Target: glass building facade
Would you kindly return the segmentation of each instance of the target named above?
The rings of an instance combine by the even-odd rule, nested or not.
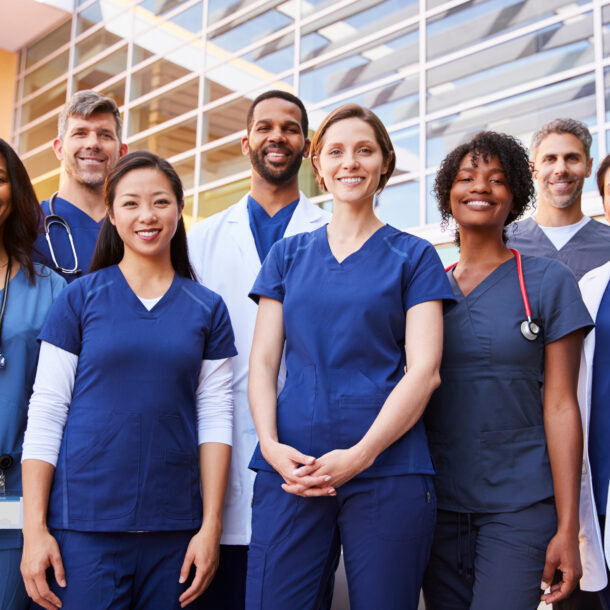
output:
[[[466,137],[482,129],[505,131],[528,143],[533,130],[555,117],[568,116],[586,122],[594,136],[593,157],[602,159],[610,145],[610,1],[549,0],[76,0],[73,15],[64,23],[20,52],[12,132],[13,143],[27,166],[39,196],[46,197],[57,188],[60,168],[51,147],[60,109],[74,91],[91,87],[115,98],[124,117],[123,138],[131,150],[148,149],[172,161],[185,185],[187,222],[209,215],[235,202],[249,187],[249,160],[241,154],[240,139],[245,133],[245,115],[252,98],[269,88],[281,88],[299,95],[308,109],[313,131],[328,111],[349,101],[372,108],[386,124],[397,152],[397,170],[377,202],[379,218],[401,228],[412,228],[438,245],[452,241],[451,233],[439,230],[437,205],[430,193],[435,172],[444,155]],[[301,189],[321,205],[330,206],[328,196],[318,191],[308,162],[301,169]],[[592,179],[587,180],[584,212],[601,214],[601,204]]]

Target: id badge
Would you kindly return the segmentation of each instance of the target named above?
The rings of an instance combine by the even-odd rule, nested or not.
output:
[[[22,529],[23,525],[23,497],[19,496],[5,495],[0,497],[0,530],[5,529]]]

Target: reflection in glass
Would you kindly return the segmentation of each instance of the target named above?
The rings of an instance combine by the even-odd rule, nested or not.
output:
[[[198,198],[198,219],[204,218],[209,216],[224,209],[240,200],[249,190],[250,182],[250,178],[245,178],[238,181],[199,193]]]
[[[121,13],[124,9],[124,4],[114,0],[99,0],[85,8],[77,15],[76,22],[76,34],[79,35],[97,24],[110,19]],[[127,13],[123,19],[128,19]]]
[[[193,156],[181,161],[172,163],[175,170],[176,170],[180,177],[185,191],[194,188],[195,184],[195,157]],[[188,214],[192,214],[192,210]]]
[[[57,85],[46,91],[23,105],[21,111],[21,124],[22,126],[65,104],[66,99],[67,81],[62,81]]]
[[[427,58],[432,59],[456,51],[506,33],[534,22],[557,15],[576,4],[575,0],[553,0],[553,2],[541,2],[537,0],[486,0],[482,2],[467,2],[438,14],[428,22],[427,35]]]
[[[438,202],[433,192],[435,175],[428,175],[426,178],[426,218],[425,223],[441,222],[441,216]],[[447,230],[448,241],[453,241],[453,228],[449,227]]]
[[[411,226],[420,224],[419,213],[419,181],[410,181],[400,184],[388,186],[377,197],[375,210],[381,221],[389,224],[401,230]]]
[[[246,118],[249,107],[251,103],[251,99],[245,97],[241,97],[222,106],[217,107],[205,112],[203,116],[202,145],[240,131],[246,128]]]
[[[174,39],[172,47],[187,39],[202,30],[203,14],[203,2],[201,1],[173,15],[166,21],[154,16],[161,14],[154,12],[151,0],[137,6],[135,13],[135,23],[136,43],[151,48],[142,41],[157,39],[157,49],[153,52],[161,54],[166,44],[166,40],[170,38]],[[161,7],[163,13],[180,4],[185,4],[185,2],[165,2],[154,0],[156,6],[164,4],[170,8]],[[153,30],[149,30],[150,26],[154,26]]]
[[[58,117],[54,115],[50,118],[20,134],[19,141],[19,145],[18,149],[20,154],[24,153],[46,143],[49,143],[49,149],[51,146],[50,142],[57,136],[57,127]]]
[[[129,134],[132,135],[160,124],[170,119],[195,109],[198,105],[198,79],[194,78],[185,84],[164,93],[130,110]]]
[[[32,181],[37,177],[59,168],[60,163],[51,147],[49,147],[30,157],[22,159],[25,166]]]
[[[106,27],[96,31],[75,45],[75,67],[98,54],[102,52],[123,39],[121,30],[124,29],[117,27],[125,24],[121,24],[122,18],[107,24]]]
[[[366,85],[376,80],[397,74],[407,66],[418,62],[418,35],[417,26],[409,26],[397,34],[359,47],[356,52],[352,51],[341,57],[306,70],[300,75],[300,95],[310,104],[319,102],[328,97],[345,93],[352,89]],[[417,93],[417,88],[409,93]]]
[[[204,186],[208,183],[224,178],[236,173],[249,170],[250,166],[249,158],[242,154],[241,146],[241,142],[238,140],[201,153],[200,185]]]
[[[293,19],[285,4],[280,4],[275,9],[265,11],[264,7],[256,10],[244,17],[238,18],[223,26],[210,32],[208,36],[207,54],[206,63],[210,67],[222,61],[229,55],[285,27],[293,24]],[[215,2],[210,2],[210,18],[208,26],[218,21],[212,7]],[[242,8],[243,2],[238,7]]]
[[[593,61],[593,24],[589,14],[575,21],[561,22],[528,35],[486,49],[432,69],[427,74],[428,90],[428,112],[435,112],[470,100],[497,92],[499,82],[502,88],[517,86],[535,79],[547,77]]]
[[[390,134],[396,157],[396,164],[393,176],[398,176],[409,173],[415,173],[419,172],[419,128],[416,126],[410,128],[398,131]]]
[[[120,108],[125,102],[125,78],[121,78],[120,80],[100,89],[100,92],[112,98]]]
[[[367,36],[378,33],[385,28],[392,26],[417,15],[419,5],[416,0],[390,0],[371,2],[365,2],[361,0],[352,3],[337,10],[319,20],[312,21],[304,24],[302,30],[301,61],[306,61],[337,49],[342,46],[359,41]],[[305,3],[304,10],[304,15],[310,14],[323,8]],[[383,46],[368,52],[372,59],[377,58],[386,51]],[[406,55],[412,55],[414,51],[410,51]]]
[[[196,118],[185,122],[149,136],[129,143],[129,151],[144,150],[148,150],[166,159],[195,148],[196,144]]]
[[[481,130],[486,129],[508,133],[528,143],[531,134],[540,126],[560,116],[572,117],[588,124],[595,123],[595,87],[594,74],[590,73],[573,79],[567,79],[546,87],[537,89],[493,103],[459,112],[428,123],[427,136],[427,163],[429,167],[438,166],[447,153],[469,136]]]
[[[74,91],[94,88],[113,77],[125,71],[127,60],[127,47],[123,46],[113,53],[76,74],[74,78]]]
[[[68,69],[69,55],[69,51],[66,50],[46,63],[28,74],[24,77],[23,92],[24,96],[31,94],[58,78],[65,75]]]
[[[166,58],[162,58],[140,70],[133,73],[132,77],[131,100],[135,99],[150,92],[187,75],[194,71],[182,65],[184,63],[181,59],[181,53],[177,51],[173,54],[171,54]]]
[[[71,19],[70,19],[48,34],[44,38],[28,47],[26,51],[26,69],[38,62],[44,59],[59,48],[70,41],[71,29]]]

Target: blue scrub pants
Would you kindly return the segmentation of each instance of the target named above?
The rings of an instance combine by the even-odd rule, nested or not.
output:
[[[556,531],[557,523],[554,499],[548,499],[516,512],[490,514],[466,513],[438,510],[437,525],[429,564],[425,574],[423,587],[426,610],[535,610],[540,603],[540,584],[545,561],[547,545]]]
[[[26,593],[25,588],[20,571],[20,565],[22,554],[22,548],[16,549],[0,549],[0,609],[25,610],[29,607],[29,598]]]
[[[259,471],[255,480],[251,544],[249,548],[246,599],[246,610],[318,610],[324,602],[329,575],[334,571],[339,548],[342,543],[351,610],[416,610],[424,570],[429,556],[434,530],[436,502],[431,476],[418,474],[372,478],[356,478],[338,488],[336,497],[303,498],[284,492],[281,487],[282,479],[276,472]]]
[[[51,532],[58,542],[66,575],[67,588],[60,588],[51,574],[50,581],[52,590],[62,601],[64,610],[101,610],[105,609],[120,610],[170,610],[181,608],[178,599],[190,584],[191,578],[184,584],[179,584],[178,579],[188,544],[195,531],[183,531],[130,533],[95,533],[63,530],[55,530]],[[35,603],[31,608],[40,608]]]

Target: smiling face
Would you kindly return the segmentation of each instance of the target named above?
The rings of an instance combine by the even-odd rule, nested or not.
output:
[[[2,235],[3,229],[7,219],[11,212],[12,208],[12,190],[6,160],[4,155],[0,154],[0,236]]]
[[[161,170],[149,168],[134,169],[123,176],[117,183],[113,203],[109,211],[110,222],[114,225],[124,245],[126,256],[157,257],[170,259],[170,242],[176,231],[181,214],[182,206],[178,204],[176,196],[168,179]]]
[[[52,143],[57,157],[62,163],[62,173],[67,179],[85,187],[96,190],[101,189],[109,171],[127,151],[126,145],[120,143],[117,131],[117,125],[114,115],[110,113],[94,113],[86,119],[76,115],[69,117],[67,121],[65,134],[62,140],[58,138]]]
[[[514,211],[512,192],[508,184],[503,167],[498,157],[492,156],[485,160],[480,154],[473,158],[470,152],[462,160],[450,191],[450,199],[451,213],[461,229],[491,229],[501,234],[510,213]]]
[[[268,98],[258,103],[254,108],[251,126],[247,137],[242,138],[242,154],[249,156],[252,165],[253,171],[266,181],[275,185],[280,185],[296,179],[303,158],[309,154],[309,141],[303,133],[301,123],[301,110],[296,104],[281,98]]]
[[[382,150],[372,126],[361,118],[348,118],[333,123],[325,132],[319,154],[313,160],[316,171],[323,180],[324,188],[334,196],[335,203],[363,203],[371,206],[375,194],[379,187],[381,176],[388,172],[388,161],[384,160]]]
[[[540,143],[535,153],[534,162],[534,178],[538,181],[540,206],[549,205],[560,209],[569,207],[575,204],[580,206],[583,187],[585,179],[590,175],[592,166],[592,159],[587,159],[583,144],[576,136],[570,133],[550,133]]]

